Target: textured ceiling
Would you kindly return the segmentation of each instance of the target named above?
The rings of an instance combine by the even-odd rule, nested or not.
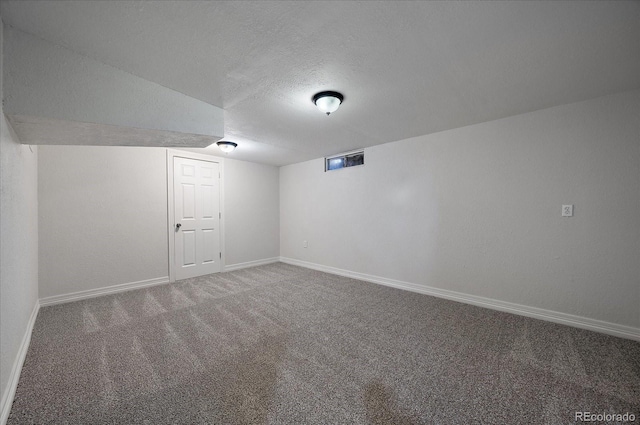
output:
[[[1,1],[0,12],[4,23],[225,110],[225,138],[241,145],[230,157],[277,165],[281,165],[495,119],[626,90],[640,88],[640,2],[309,2],[87,1]],[[313,107],[310,98],[320,90],[338,90],[346,96],[343,106],[328,118]]]

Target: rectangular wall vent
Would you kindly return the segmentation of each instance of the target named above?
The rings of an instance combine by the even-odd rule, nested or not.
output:
[[[364,165],[364,151],[357,151],[333,156],[325,158],[325,172],[355,166]]]

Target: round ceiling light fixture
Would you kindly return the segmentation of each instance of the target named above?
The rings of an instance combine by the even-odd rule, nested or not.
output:
[[[232,152],[237,146],[237,143],[232,142],[228,141],[218,141],[216,144],[223,152],[228,153]]]
[[[337,110],[341,104],[344,98],[342,94],[338,92],[332,91],[324,91],[320,92],[313,96],[313,103],[323,112],[329,115]]]

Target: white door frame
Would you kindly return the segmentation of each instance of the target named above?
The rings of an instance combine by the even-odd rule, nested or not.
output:
[[[224,237],[225,222],[224,195],[224,158],[215,156],[191,152],[172,149],[167,149],[167,186],[168,190],[167,203],[167,212],[168,220],[167,224],[168,240],[169,269],[168,271],[170,283],[176,282],[175,269],[175,221],[174,198],[174,158],[179,157],[189,159],[200,160],[218,163],[220,172],[220,210],[221,214],[220,225],[220,247],[222,255],[220,264],[221,268],[221,273],[225,268],[225,258],[226,260]]]

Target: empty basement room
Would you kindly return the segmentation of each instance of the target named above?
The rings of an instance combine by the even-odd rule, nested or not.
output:
[[[2,104],[0,148],[0,424],[639,424],[640,414],[640,1],[396,2],[258,1],[1,1],[0,6],[0,81]]]

